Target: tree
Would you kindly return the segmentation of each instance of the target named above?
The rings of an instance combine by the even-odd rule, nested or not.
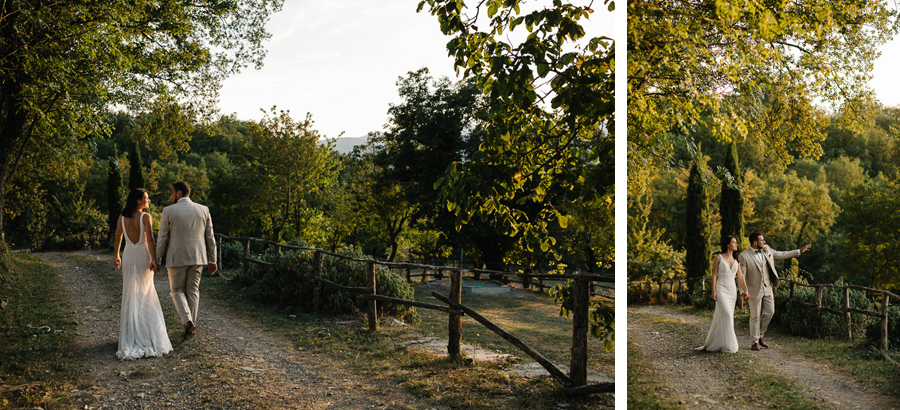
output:
[[[628,1],[628,74],[627,78],[629,155],[641,155],[655,162],[667,159],[671,153],[672,137],[702,126],[721,141],[756,139],[766,142],[775,165],[786,165],[795,155],[817,157],[822,151],[817,142],[823,140],[828,117],[813,101],[821,101],[837,109],[843,127],[861,130],[870,125],[868,113],[877,106],[867,83],[879,47],[897,33],[900,23],[887,3],[862,0],[814,2],[781,2],[721,0],[694,0],[679,2],[660,0]]]
[[[720,204],[721,226],[721,237],[728,235],[732,235],[738,238],[738,243],[740,244],[744,235],[744,212],[743,181],[740,168],[738,161],[737,146],[736,142],[732,142],[726,158],[725,168],[726,172],[723,176]]]
[[[41,150],[54,150],[57,161],[66,162],[69,148],[86,134],[105,135],[104,111],[112,105],[123,104],[138,112],[158,101],[183,99],[198,113],[207,112],[214,102],[221,80],[252,63],[260,66],[265,52],[261,44],[268,36],[265,25],[269,15],[281,8],[281,1],[253,0],[227,2],[216,0],[191,0],[176,2],[137,0],[128,2],[86,1],[70,2],[4,1],[0,15],[0,232],[3,228],[5,190],[28,153]]]
[[[852,188],[844,200],[847,205],[840,218],[845,229],[845,238],[847,245],[847,252],[842,264],[848,281],[880,289],[897,288],[900,284],[900,224],[900,190],[897,184],[877,177],[872,182]]]
[[[549,7],[522,12],[522,1],[485,0],[470,2],[442,0],[426,0],[419,3],[420,10],[427,4],[440,22],[443,33],[453,37],[446,45],[458,69],[467,78],[472,78],[487,98],[489,126],[483,143],[472,157],[452,164],[439,182],[448,208],[458,216],[458,224],[466,224],[476,215],[492,221],[510,235],[518,235],[522,247],[547,251],[556,240],[548,236],[548,223],[557,223],[563,228],[568,221],[551,199],[554,193],[564,193],[564,200],[572,201],[578,198],[593,202],[610,193],[613,179],[613,149],[610,131],[614,110],[613,40],[603,37],[588,37],[583,26],[592,12],[590,0],[582,6],[556,1]],[[527,30],[527,39],[517,43],[507,40],[523,29]]]
[[[705,181],[706,165],[700,153],[691,166],[686,201],[686,208],[685,267],[690,291],[693,292],[693,287],[697,283],[696,279],[700,279],[709,274],[711,249],[709,243],[710,230],[708,210],[709,202]]]
[[[146,188],[146,184],[143,169],[143,164],[141,158],[140,150],[136,142],[133,146],[130,164],[129,175],[129,190],[133,190],[139,188]]]

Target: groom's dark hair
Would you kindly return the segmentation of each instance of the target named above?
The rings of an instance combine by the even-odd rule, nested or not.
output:
[[[762,233],[754,231],[755,232],[750,233],[748,238],[750,242],[751,246],[753,244],[751,243],[758,241],[759,237],[762,236]]]
[[[179,181],[172,185],[172,188],[176,191],[177,191],[181,192],[183,197],[189,197],[191,192],[191,189],[188,183],[183,181]]]

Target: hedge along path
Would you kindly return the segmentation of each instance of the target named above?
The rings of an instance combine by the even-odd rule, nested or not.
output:
[[[414,396],[393,386],[377,385],[351,370],[348,365],[326,355],[300,349],[283,335],[271,332],[251,320],[229,313],[220,301],[204,296],[201,283],[201,306],[198,322],[198,334],[188,342],[181,342],[182,329],[173,308],[165,271],[154,279],[175,351],[161,358],[146,358],[133,361],[120,361],[115,356],[118,342],[121,301],[121,272],[115,269],[111,256],[89,252],[46,252],[32,255],[51,263],[67,292],[65,303],[77,324],[76,340],[84,354],[82,383],[71,388],[70,398],[77,407],[129,409],[148,408],[271,408],[344,409],[375,408],[414,409],[426,406]],[[428,403],[427,408],[443,408]]]
[[[684,313],[666,306],[639,306],[628,309],[628,346],[639,350],[647,363],[659,372],[660,383],[668,388],[673,402],[682,404],[687,408],[717,408],[758,409],[766,406],[760,403],[746,403],[747,398],[753,394],[766,396],[766,392],[759,392],[757,387],[751,387],[742,379],[742,375],[726,364],[729,360],[742,361],[749,357],[749,363],[741,366],[756,366],[795,382],[802,394],[825,409],[900,409],[900,404],[893,398],[860,384],[823,361],[818,361],[779,343],[777,337],[766,340],[772,348],[750,351],[751,340],[746,320],[735,321],[735,325],[740,351],[734,355],[711,352],[697,352],[693,348],[702,345],[708,331],[711,319]],[[697,329],[691,335],[686,336],[652,323],[660,318],[674,321]]]

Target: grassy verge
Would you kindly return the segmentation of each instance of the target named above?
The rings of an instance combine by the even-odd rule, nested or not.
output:
[[[7,306],[0,311],[0,407],[40,407],[45,409],[68,408],[72,406],[66,394],[68,390],[79,383],[78,369],[74,364],[73,358],[76,351],[74,340],[75,325],[60,303],[63,294],[60,284],[51,267],[38,259],[20,254],[12,254],[15,272],[6,278],[4,294],[9,297]]]
[[[655,368],[650,364],[646,362],[644,356],[636,347],[629,342],[627,356],[628,365],[627,378],[627,407],[633,409],[661,410],[680,409],[680,405],[669,400],[668,387],[664,383],[661,376],[657,374]]]
[[[309,349],[348,364],[358,373],[383,385],[385,389],[401,387],[430,403],[458,408],[485,409],[555,408],[562,404],[571,409],[613,408],[612,395],[596,395],[585,398],[570,398],[563,395],[559,384],[546,378],[526,380],[508,376],[504,369],[510,366],[510,362],[476,363],[469,361],[454,361],[401,346],[401,342],[427,335],[447,338],[447,315],[420,309],[421,322],[407,325],[395,324],[391,318],[383,318],[380,331],[373,335],[364,330],[363,316],[316,316],[264,306],[245,298],[239,290],[231,288],[224,280],[204,280],[204,291],[211,297],[228,301],[229,308],[292,337],[301,349]],[[566,354],[571,337],[571,322],[559,317],[556,305],[548,298],[538,294],[506,297],[464,298],[463,303],[484,314],[558,363],[568,364]],[[485,328],[465,320],[463,327],[463,342],[498,351],[524,356]],[[613,374],[614,360],[612,353],[603,353],[598,343],[592,343],[589,368]],[[420,293],[416,299],[427,299],[426,293]]]

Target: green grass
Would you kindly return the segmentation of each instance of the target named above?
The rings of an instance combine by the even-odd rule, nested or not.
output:
[[[301,349],[310,349],[343,364],[349,364],[353,370],[385,386],[400,386],[433,404],[457,408],[484,409],[555,408],[562,402],[572,409],[613,408],[613,395],[596,395],[585,398],[565,397],[559,384],[547,378],[524,380],[510,377],[502,370],[512,364],[507,362],[477,363],[468,360],[456,361],[399,346],[400,342],[424,336],[447,337],[447,314],[419,308],[420,322],[406,326],[391,325],[391,318],[383,318],[379,332],[370,335],[365,329],[364,316],[315,316],[261,305],[244,297],[238,289],[233,289],[222,279],[204,279],[204,292],[211,297],[227,301],[231,309],[292,337]],[[558,317],[558,308],[549,296],[526,295],[510,297],[464,298],[463,303],[488,317],[557,363],[568,364],[566,357],[571,339],[571,321]],[[527,357],[487,329],[466,319],[463,326],[463,343]],[[612,353],[601,353],[600,344],[593,340],[589,368],[613,374],[614,358]],[[417,299],[433,302],[420,292]]]
[[[15,270],[6,277],[1,294],[8,304],[0,313],[0,407],[41,407],[45,409],[68,408],[72,406],[66,395],[67,391],[80,383],[79,371],[73,359],[77,348],[73,338],[76,327],[60,302],[63,294],[60,284],[51,267],[38,259],[20,254],[11,254]]]
[[[668,399],[671,395],[667,393],[670,389],[656,372],[654,367],[645,361],[643,354],[629,342],[627,356],[628,369],[627,384],[627,407],[631,409],[663,410],[678,409],[682,407]]]

